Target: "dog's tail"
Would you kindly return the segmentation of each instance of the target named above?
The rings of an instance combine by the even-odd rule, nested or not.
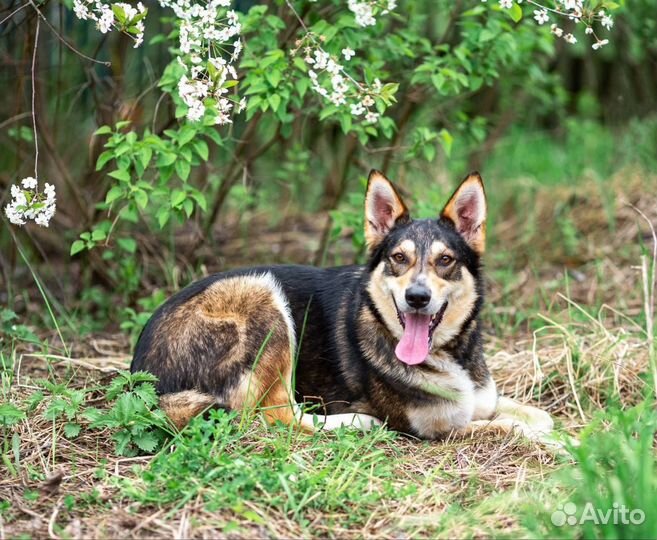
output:
[[[217,409],[221,409],[229,411],[230,407],[220,401],[214,396],[193,390],[188,390],[184,391],[166,394],[160,397],[159,405],[177,429],[181,429],[189,423],[193,417],[210,410]]]

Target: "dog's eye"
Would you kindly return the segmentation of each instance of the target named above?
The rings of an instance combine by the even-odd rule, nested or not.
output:
[[[403,264],[407,262],[407,259],[405,255],[401,253],[396,253],[392,255],[392,259],[396,262],[400,264]]]
[[[448,255],[442,255],[438,260],[438,264],[441,266],[445,267],[450,265],[454,260],[454,258]]]

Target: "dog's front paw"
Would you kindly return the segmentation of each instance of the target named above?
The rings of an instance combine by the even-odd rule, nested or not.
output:
[[[553,430],[554,424],[553,420],[547,412],[541,409],[527,405],[523,405],[505,397],[499,397],[496,413],[496,418],[515,420],[524,425],[537,434],[545,434],[549,433]]]

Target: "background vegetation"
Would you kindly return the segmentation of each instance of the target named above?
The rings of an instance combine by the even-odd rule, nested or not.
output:
[[[654,436],[654,241],[649,223],[657,223],[657,2],[640,0],[618,7],[609,44],[594,53],[583,32],[571,46],[532,21],[532,7],[525,2],[523,18],[491,1],[405,1],[364,31],[341,2],[292,2],[261,2],[237,0],[245,45],[234,95],[247,97],[247,108],[227,126],[188,122],[176,92],[176,26],[172,14],[150,3],[145,46],[137,50],[123,33],[101,35],[91,25],[75,18],[66,2],[34,2],[7,19],[23,3],[11,0],[0,8],[0,78],[5,97],[0,104],[0,205],[9,202],[9,187],[33,171],[35,143],[31,123],[31,73],[38,9],[52,27],[41,24],[34,82],[40,177],[57,186],[57,211],[49,228],[13,226],[0,217],[0,516],[0,535],[71,537],[109,536],[445,536],[481,535],[642,538],[657,536]],[[473,168],[483,172],[490,206],[486,323],[488,360],[504,394],[544,407],[555,416],[563,450],[509,436],[428,444],[382,430],[363,435],[346,431],[307,437],[243,416],[219,414],[176,435],[157,407],[151,377],[126,373],[133,343],[152,311],[174,290],[207,273],[262,262],[291,262],[328,265],[363,262],[362,211],[364,178],[376,166],[397,182],[416,215],[435,216],[458,180]],[[345,68],[365,84],[390,83],[375,107],[386,114],[370,125],[312,92],[303,56],[304,25],[338,58],[346,46],[357,51]],[[646,511],[643,525],[555,527],[549,515],[569,501],[608,509],[615,503]]]

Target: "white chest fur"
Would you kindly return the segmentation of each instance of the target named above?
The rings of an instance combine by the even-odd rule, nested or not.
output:
[[[435,401],[417,406],[408,406],[406,412],[408,420],[414,431],[423,438],[433,438],[446,434],[455,429],[460,429],[468,425],[473,419],[489,419],[494,412],[497,398],[495,384],[491,378],[488,384],[482,388],[476,388],[467,371],[449,357],[433,355],[426,362],[434,371],[418,370],[413,376],[413,385],[437,396]]]

